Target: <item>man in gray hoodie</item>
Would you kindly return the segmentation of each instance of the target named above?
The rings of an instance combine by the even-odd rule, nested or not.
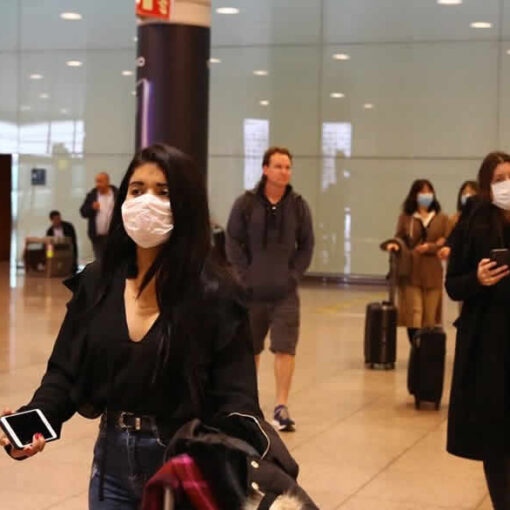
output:
[[[257,369],[266,336],[270,330],[271,350],[275,355],[276,401],[273,423],[280,431],[295,431],[295,423],[290,417],[287,406],[295,362],[295,355],[299,332],[299,298],[297,290],[298,282],[310,264],[313,252],[314,238],[310,209],[304,199],[292,190],[290,183],[292,171],[292,156],[286,148],[272,147],[266,151],[263,160],[263,177],[255,189],[244,193],[234,203],[227,226],[226,245],[227,256],[250,299],[250,318]]]

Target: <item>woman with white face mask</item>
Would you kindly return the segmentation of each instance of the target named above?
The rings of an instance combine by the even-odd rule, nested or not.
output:
[[[398,300],[399,324],[407,327],[410,342],[418,329],[426,327],[433,327],[441,324],[441,302],[443,279],[443,270],[436,253],[444,246],[449,218],[441,212],[441,207],[436,197],[432,183],[424,178],[414,181],[403,205],[402,213],[398,219],[394,242],[387,244],[386,249],[399,252],[398,262],[400,275]],[[407,268],[405,275],[401,267],[405,264]]]
[[[255,368],[247,311],[242,305],[233,278],[209,263],[210,225],[204,175],[179,151],[161,144],[155,144],[136,153],[120,186],[104,257],[67,282],[73,295],[41,385],[25,409],[40,408],[59,434],[64,422],[77,412],[88,418],[101,417],[99,435],[95,447],[89,494],[89,510],[139,510],[144,484],[163,464],[167,444],[179,428],[192,419],[199,419],[220,429],[225,425],[250,438],[254,448],[262,454],[274,457],[295,481],[297,466],[272,427],[264,421],[258,402]],[[13,458],[31,457],[45,447],[44,438],[35,437],[32,445],[22,450],[13,449],[4,435],[0,441]]]
[[[493,152],[485,158],[479,170],[478,179],[480,190],[479,198],[468,218],[460,223],[452,247],[446,281],[446,288],[452,299],[464,302],[460,317],[457,322],[457,340],[450,402],[448,432],[448,452],[459,456],[482,461],[493,505],[496,510],[508,510],[510,506],[510,373],[509,369],[510,351],[510,274],[508,265],[510,261],[503,251],[500,262],[491,261],[491,250],[510,248],[510,155],[500,152]]]

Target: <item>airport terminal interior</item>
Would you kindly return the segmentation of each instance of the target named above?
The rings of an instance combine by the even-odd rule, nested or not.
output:
[[[363,348],[366,304],[387,299],[388,256],[378,245],[393,235],[402,204],[414,179],[429,178],[445,213],[454,215],[460,183],[475,178],[483,157],[492,150],[507,150],[510,133],[510,0],[212,0],[207,184],[213,223],[225,229],[234,199],[260,181],[262,154],[271,144],[289,148],[293,155],[292,185],[310,205],[316,244],[308,275],[300,284],[301,326],[289,407],[297,429],[281,436],[300,466],[299,482],[322,510],[491,510],[482,464],[446,453],[447,414],[459,307],[443,293],[443,326],[447,335],[444,391],[440,409],[426,405],[417,411],[406,384],[410,347],[404,327],[398,330],[396,367],[392,370],[370,370],[364,365]],[[12,222],[2,236],[11,240],[9,255],[0,267],[0,407],[16,408],[27,402],[42,377],[70,297],[60,278],[29,274],[23,264],[26,238],[45,236],[53,208],[76,227],[80,268],[94,258],[80,207],[98,172],[107,172],[118,186],[135,151],[137,24],[132,0],[0,0],[0,154],[9,155],[12,163],[10,198]],[[94,443],[99,423],[75,415],[64,427],[61,440],[47,446],[44,453],[21,463],[0,456],[0,510],[85,510]],[[272,353],[263,352],[258,378],[260,404],[267,417],[272,415],[275,396]]]

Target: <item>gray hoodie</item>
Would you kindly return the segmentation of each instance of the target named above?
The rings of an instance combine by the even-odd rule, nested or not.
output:
[[[288,186],[285,194],[278,204],[272,205],[264,195],[264,182],[262,181],[255,189],[244,193],[234,203],[227,226],[226,249],[228,260],[233,266],[242,284],[247,288],[252,299],[258,301],[270,301],[282,299],[295,289],[299,280],[310,264],[313,252],[314,240],[311,212],[305,200]]]

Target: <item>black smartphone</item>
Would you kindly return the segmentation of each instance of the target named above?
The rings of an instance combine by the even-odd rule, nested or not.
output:
[[[501,266],[505,265],[510,266],[510,250],[505,248],[501,249],[495,249],[491,250],[490,255],[490,259],[498,264],[497,265],[497,266]]]
[[[56,433],[51,425],[40,409],[34,409],[13,414],[2,416],[0,419],[0,426],[13,446],[18,449],[22,449],[32,443],[33,436],[38,433],[42,434],[46,441],[52,441],[58,438]]]

